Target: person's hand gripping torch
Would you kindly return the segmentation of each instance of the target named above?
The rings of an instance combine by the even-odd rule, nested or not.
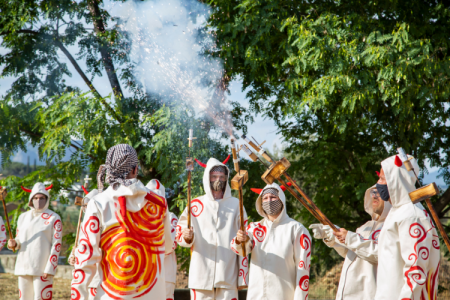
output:
[[[410,161],[413,157],[408,158],[404,149],[401,147],[397,149],[399,155],[398,156],[402,162],[408,172],[411,171],[413,172],[418,182],[421,187],[418,189],[409,193],[411,200],[414,204],[425,200],[434,222],[437,226],[440,233],[449,251],[450,251],[450,239],[446,233],[437,213],[434,208],[431,202],[430,198],[435,195],[439,194],[439,190],[434,182],[425,186],[422,186],[418,177]]]
[[[279,161],[275,161],[261,146],[264,142],[260,144],[255,140],[256,144],[244,135],[241,137],[260,154],[264,158],[271,163],[269,167],[256,155],[247,147],[243,147],[244,151],[248,154],[253,161],[260,160],[267,169],[261,178],[268,184],[272,184],[277,179],[318,221],[325,225],[329,225],[335,233],[340,231],[334,225],[321,211],[309,197],[304,192],[286,171],[291,165],[289,161],[285,158],[280,159]],[[295,189],[302,197],[301,197],[282,179],[282,175],[290,182]]]
[[[189,155],[186,159],[187,182],[188,183],[187,198],[187,210],[188,208],[187,214],[188,214],[187,218],[188,223],[187,225],[190,230],[191,228],[191,173],[194,169],[194,161],[192,157],[190,155],[190,150],[193,145],[193,140],[197,139],[195,138],[197,137],[193,137],[193,129],[189,129],[189,139],[188,137],[189,143]]]
[[[245,224],[244,214],[243,197],[243,187],[248,180],[248,172],[240,169],[239,164],[240,159],[239,156],[239,150],[233,138],[231,138],[231,147],[234,165],[235,170],[237,173],[231,181],[231,189],[238,190],[239,196],[239,201],[240,223],[240,230],[244,232],[246,231]],[[246,257],[246,247],[244,244],[242,248],[243,252],[243,256]]]

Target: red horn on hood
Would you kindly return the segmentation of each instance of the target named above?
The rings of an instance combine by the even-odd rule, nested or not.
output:
[[[159,190],[160,186],[160,184],[159,180],[156,180],[156,189]]]
[[[23,188],[25,187],[21,186],[22,190],[28,193],[31,193],[33,191],[31,189]]]
[[[380,177],[380,172],[379,171],[375,171],[378,177]]]
[[[203,163],[199,161],[199,160],[195,158],[195,160],[201,167],[206,168],[206,164]]]
[[[264,189],[252,188],[251,187],[251,191],[255,192],[257,194],[261,194],[261,193],[263,190]]]
[[[280,187],[283,192],[286,191],[287,188],[283,185],[281,186]],[[287,182],[288,187],[289,186],[292,186],[292,183],[291,182]]]
[[[228,162],[231,156],[229,153],[228,157],[221,163],[226,164]]]
[[[47,189],[47,191],[51,189],[52,189],[53,185],[52,183],[51,185],[45,188],[46,191]]]
[[[395,165],[398,167],[402,167],[403,163],[400,158],[396,155],[395,158]]]
[[[86,188],[82,185],[81,187],[85,194],[87,195],[89,193]]]

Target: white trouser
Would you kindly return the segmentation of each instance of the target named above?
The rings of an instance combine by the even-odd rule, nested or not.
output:
[[[191,300],[238,300],[238,291],[236,288],[235,290],[219,288],[216,288],[212,290],[207,290],[191,289]]]
[[[48,300],[52,299],[53,289],[52,291],[53,276],[47,276],[47,280],[40,276],[29,276],[19,276],[18,282],[19,286],[19,294],[20,300]]]
[[[90,286],[89,291],[89,300],[91,300],[95,299],[95,298],[97,292],[97,288],[91,288]]]
[[[166,280],[166,300],[174,300],[174,296],[175,284],[170,282],[167,282]]]

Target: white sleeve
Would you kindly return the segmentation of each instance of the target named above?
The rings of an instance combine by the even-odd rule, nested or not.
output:
[[[187,208],[185,208],[177,224],[176,237],[178,244],[183,247],[190,248],[192,247],[195,241],[195,231],[194,233],[194,237],[191,243],[187,243],[184,239],[182,235],[182,230],[186,228],[187,228]]]
[[[0,252],[4,246],[7,242],[6,232],[6,228],[4,224],[3,220],[0,216]]]
[[[309,280],[310,267],[311,253],[311,237],[308,231],[303,227],[296,233],[296,236],[294,242],[294,258],[297,268],[296,275],[294,300],[308,300]]]
[[[246,247],[246,254],[248,255],[252,252],[253,246],[255,243],[253,239],[253,230],[255,226],[253,222],[246,226],[246,234],[249,236],[249,240],[245,243]],[[242,257],[243,257],[243,250],[242,243],[237,245],[236,240],[236,236],[230,243],[230,247],[234,253],[235,252],[238,255]],[[246,223],[248,222],[246,219]]]
[[[380,230],[375,230],[368,239],[363,238],[362,236],[354,232],[348,231],[346,238],[345,245],[346,243],[347,248],[354,252],[360,258],[369,262],[376,264],[378,263],[378,237]]]
[[[323,242],[329,247],[334,249],[338,254],[344,258],[345,258],[349,249],[344,245],[339,242],[336,237],[333,237],[333,240],[329,241],[328,241],[325,239],[323,239]]]
[[[56,216],[56,217],[52,225],[52,242],[50,254],[47,260],[47,262],[46,266],[44,270],[44,273],[52,275],[55,275],[59,257],[61,249],[62,237],[62,224],[61,220],[59,216]]]
[[[400,250],[404,265],[402,275],[403,273],[404,283],[398,299],[419,299],[422,297],[423,285],[427,280],[427,276],[430,270],[429,271],[430,260],[429,262],[430,249],[432,248],[433,236],[429,231],[431,226],[429,221],[424,221],[418,218],[419,219],[407,219],[398,224],[398,229]]]
[[[170,240],[171,248],[169,252],[169,253],[166,251],[166,255],[167,254],[172,253],[176,248],[177,246],[176,234],[176,230],[178,222],[178,219],[175,214],[169,212],[168,215],[168,216],[170,220],[170,234],[171,242]]]
[[[73,273],[73,278],[71,286],[71,298],[76,299],[85,300],[89,299],[89,286],[97,271],[96,263],[100,263],[102,255],[100,245],[101,234],[100,221],[100,213],[94,201],[89,201],[80,231],[79,244],[75,251],[75,263]]]

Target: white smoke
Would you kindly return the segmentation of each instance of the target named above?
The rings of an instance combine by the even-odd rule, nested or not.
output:
[[[199,36],[199,29],[204,29],[210,12],[209,7],[194,0],[159,0],[155,1],[129,1],[119,4],[115,1],[114,8],[110,10],[112,16],[118,17],[123,21],[118,25],[129,34],[132,49],[130,57],[135,66],[134,75],[142,84],[148,93],[159,96],[166,102],[181,101],[193,107],[196,111],[208,114],[214,121],[218,125],[228,132],[232,131],[229,113],[226,107],[226,100],[222,99],[217,103],[212,103],[213,94],[222,76],[223,69],[220,61],[202,54],[202,50],[206,43],[213,50],[215,46],[210,35],[215,33],[211,31],[205,35]]]

